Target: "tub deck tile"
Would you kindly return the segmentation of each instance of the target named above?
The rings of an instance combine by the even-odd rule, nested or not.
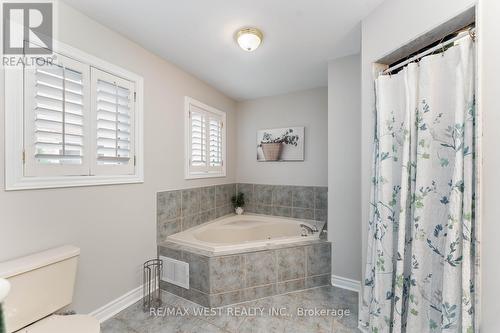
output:
[[[163,241],[158,244],[159,247],[168,247],[184,251],[187,251],[202,255],[209,257],[227,256],[229,255],[244,254],[257,252],[262,251],[284,249],[308,245],[311,245],[328,242],[325,240],[320,239],[318,240],[308,240],[299,242],[291,243],[280,244],[266,245],[249,249],[237,249],[225,251],[217,252],[213,252],[192,247],[188,245],[180,244],[170,241]]]

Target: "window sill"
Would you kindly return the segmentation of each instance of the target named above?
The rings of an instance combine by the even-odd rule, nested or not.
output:
[[[123,175],[111,176],[105,175],[107,176],[75,176],[53,177],[22,177],[12,182],[6,182],[5,191],[37,189],[60,188],[75,187],[125,184],[144,183],[144,177],[136,175]]]
[[[185,175],[185,179],[188,180],[194,179],[213,178],[221,178],[226,177],[226,173],[225,172],[223,173],[217,172],[219,173],[210,173],[202,172],[200,173],[193,173]]]

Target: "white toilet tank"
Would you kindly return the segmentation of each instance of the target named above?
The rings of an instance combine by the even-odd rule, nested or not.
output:
[[[4,314],[8,333],[14,332],[43,318],[70,304],[72,300],[76,274],[78,257],[81,249],[73,246],[63,246],[24,257],[0,263],[0,277],[8,280],[12,286],[3,306]]]

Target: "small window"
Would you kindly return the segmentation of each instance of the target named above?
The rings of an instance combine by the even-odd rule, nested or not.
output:
[[[188,97],[186,97],[186,169],[185,179],[213,177],[223,177],[226,175],[225,158],[226,154],[225,127],[226,113],[221,111]]]

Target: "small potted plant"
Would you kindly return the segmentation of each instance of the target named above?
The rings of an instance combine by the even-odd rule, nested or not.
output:
[[[245,206],[244,194],[240,192],[236,193],[238,194],[232,196],[231,201],[233,206],[235,210],[235,213],[239,215],[243,214],[244,210],[243,211],[244,204]]]
[[[284,144],[290,145],[297,146],[297,142],[300,136],[293,134],[293,129],[289,129],[278,138],[273,138],[272,134],[266,132],[263,136],[260,146],[262,149],[264,157],[266,161],[276,161],[280,159],[282,148]]]

